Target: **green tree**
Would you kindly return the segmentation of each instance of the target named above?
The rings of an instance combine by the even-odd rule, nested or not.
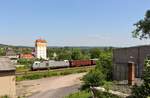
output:
[[[17,63],[18,61],[18,64],[22,64],[28,66],[32,65],[34,61],[34,60],[22,59],[18,59]]]
[[[82,59],[82,53],[80,49],[76,48],[72,50],[71,58],[74,60],[78,60]]]
[[[101,53],[101,50],[98,48],[94,48],[90,50],[90,54],[92,59],[96,58],[100,58],[99,57]]]
[[[54,49],[48,48],[47,51],[47,55],[49,59],[53,59]]]
[[[145,15],[144,19],[139,20],[136,24],[133,24],[137,27],[136,28],[133,32],[132,31],[133,37],[142,39],[145,38],[145,39],[150,38],[150,10],[148,10]]]
[[[67,51],[69,52],[65,51],[63,52],[61,52],[58,56],[58,60],[71,60],[71,52]]]
[[[144,83],[140,86],[136,86],[136,84],[133,89],[133,94],[134,98],[148,98],[148,95],[150,98],[150,64],[149,66],[150,63],[146,63],[145,66],[144,71],[142,76],[143,82]],[[149,60],[148,62],[150,62]]]
[[[103,51],[100,56],[98,61],[97,62],[96,67],[87,74],[85,75],[83,79],[85,84],[83,85],[83,89],[88,88],[90,87],[88,86],[101,86],[103,85],[105,81],[111,81],[112,79],[112,52],[104,51]]]
[[[109,80],[107,81],[112,80],[112,52],[111,51],[107,52],[109,51],[103,51],[100,56],[99,59],[98,63],[97,61],[96,69],[102,70],[103,74],[104,72],[106,76],[106,80]]]
[[[0,56],[5,56],[6,52],[4,51],[7,51],[3,48],[0,48]]]

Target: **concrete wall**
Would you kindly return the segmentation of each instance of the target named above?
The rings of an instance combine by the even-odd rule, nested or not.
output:
[[[36,57],[40,59],[40,58],[47,59],[47,43],[38,43],[40,42],[36,43],[35,52],[36,50]]]
[[[15,79],[15,72],[14,71],[10,71],[8,72],[0,72],[0,96],[2,96],[7,95],[11,97],[9,98],[15,98],[16,94],[16,90],[15,86],[16,88]]]
[[[138,46],[140,47],[136,47],[122,48],[114,49],[113,52],[113,65],[114,65],[113,67],[114,71],[113,69],[113,74],[114,80],[124,80],[128,79],[128,62],[130,61],[134,62],[136,66],[135,67],[135,76],[138,78],[140,78],[142,74],[144,63],[144,59],[145,61],[146,57],[150,56],[150,46]]]

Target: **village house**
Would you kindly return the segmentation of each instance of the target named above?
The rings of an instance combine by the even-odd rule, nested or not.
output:
[[[21,54],[20,53],[19,58],[28,59],[33,59],[34,57],[34,55],[32,54]]]

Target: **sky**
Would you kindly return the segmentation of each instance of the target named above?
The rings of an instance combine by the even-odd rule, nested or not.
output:
[[[134,29],[133,24],[144,17],[145,13],[150,7],[150,0],[0,0],[0,44],[16,45],[29,46],[33,46],[36,39],[42,38],[48,41],[48,46],[110,46],[125,47],[130,46],[150,44],[150,40],[141,40],[133,38],[131,33]]]

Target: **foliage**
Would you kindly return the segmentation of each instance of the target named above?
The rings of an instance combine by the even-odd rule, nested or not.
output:
[[[74,49],[73,49],[71,57],[73,60],[78,60],[82,59],[82,53],[80,49],[76,48]]]
[[[33,64],[34,60],[24,59],[20,58],[22,59],[18,59],[17,63],[18,61],[18,64],[20,64],[28,66],[32,64]]]
[[[95,70],[92,70],[87,74],[83,77],[84,82],[86,87],[95,86],[99,86],[104,84],[104,81],[105,77],[103,73],[99,70],[97,69],[93,69]]]
[[[61,52],[58,56],[58,60],[71,60],[71,52],[67,51],[69,52],[65,51],[63,53]]]
[[[27,48],[23,47],[25,48],[17,47],[12,47],[16,54],[28,54],[32,53],[33,49],[34,48],[30,48],[26,47]]]
[[[0,48],[0,56],[5,56],[6,53],[4,48]]]
[[[146,38],[144,39],[150,38],[150,10],[148,10],[145,15],[144,19],[142,19],[135,24],[133,24],[137,27],[136,28],[133,32],[132,31],[133,37],[138,38],[139,37],[141,39]]]
[[[149,65],[145,65],[144,71],[142,76],[143,82],[144,83],[140,86],[135,85],[133,88],[133,97],[136,98],[148,98],[146,97],[150,96],[150,66]]]
[[[68,47],[64,47],[62,48],[48,48],[47,51],[47,55],[49,59],[54,60],[79,60],[84,59],[84,60],[88,59],[99,58],[100,53],[101,55],[102,49],[98,48],[74,48]],[[111,47],[112,48],[107,47],[109,48],[104,48],[105,53],[107,51],[109,51],[113,48]],[[56,54],[56,56],[53,55]]]
[[[108,81],[105,81],[103,86],[106,90],[108,92],[111,88],[112,90],[112,87],[113,83]]]
[[[85,89],[89,88],[91,86],[100,86],[104,85],[105,80],[106,81],[108,81],[112,80],[112,52],[110,51],[103,51],[103,53],[102,51],[100,56],[99,54],[99,62],[98,60],[95,68],[95,69],[92,70],[83,77],[84,84],[82,88]]]
[[[101,54],[101,50],[98,48],[94,48],[90,50],[91,58],[91,59],[98,58],[99,58],[100,54]]]
[[[113,52],[109,51],[104,52],[106,51],[102,52],[99,58],[99,61],[97,62],[96,69],[98,69],[102,71],[104,74],[105,72],[106,78],[106,80],[110,81],[111,79],[112,81],[112,53]]]
[[[91,95],[91,93],[87,91],[83,91],[79,92],[71,94],[70,95],[65,97],[66,98],[89,98]]]

